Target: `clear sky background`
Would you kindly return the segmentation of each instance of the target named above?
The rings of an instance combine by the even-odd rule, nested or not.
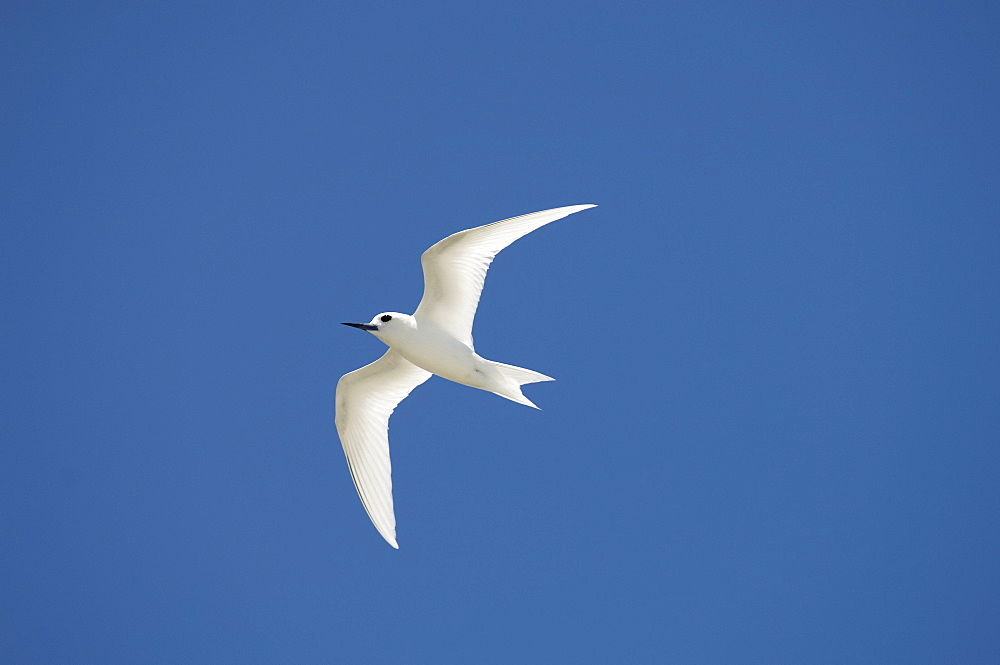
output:
[[[0,396],[0,659],[5,663],[366,663],[994,664],[1000,651],[1000,13],[996,2],[506,2],[6,3],[0,9]],[[417,389],[393,416],[391,435],[400,551],[392,550],[373,529],[353,489],[332,421],[335,381],[384,352],[378,339],[339,325],[387,310],[412,311],[422,294],[419,253],[449,233],[519,214],[581,202],[600,205],[528,235],[499,256],[488,278],[474,334],[481,354],[558,378],[525,390],[541,412],[436,378]]]

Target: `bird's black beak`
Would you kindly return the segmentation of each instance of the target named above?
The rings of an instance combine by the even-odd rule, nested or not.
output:
[[[377,331],[378,327],[374,325],[369,324],[357,323],[342,323],[342,325],[345,325],[368,331]]]

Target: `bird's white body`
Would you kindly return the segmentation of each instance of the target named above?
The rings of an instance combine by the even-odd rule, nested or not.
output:
[[[421,322],[417,317],[396,313],[390,321],[373,334],[414,364],[434,374],[455,382],[479,388],[485,387],[475,379],[482,373],[482,367],[487,362],[477,355],[474,350],[431,322]]]
[[[422,321],[417,316],[398,313],[386,313],[376,317],[370,325],[381,324],[372,333],[409,362],[430,373],[460,384],[494,393],[520,403],[535,407],[521,392],[520,383],[507,373],[508,366],[485,359],[477,354],[474,349],[431,321]],[[378,321],[382,316],[392,316],[388,322]],[[552,380],[538,373],[538,380]],[[517,367],[519,371],[537,374]]]
[[[356,488],[373,524],[390,545],[396,546],[388,438],[388,420],[397,404],[433,374],[458,383],[491,392],[516,402],[537,408],[520,390],[523,384],[553,380],[538,372],[485,359],[476,353],[471,332],[474,318],[488,266],[499,251],[529,232],[593,205],[578,205],[533,213],[456,233],[433,245],[421,257],[425,283],[424,296],[413,315],[391,312],[376,315],[369,324],[345,324],[369,331],[390,347],[377,361],[343,376],[338,383],[336,401],[336,425]]]

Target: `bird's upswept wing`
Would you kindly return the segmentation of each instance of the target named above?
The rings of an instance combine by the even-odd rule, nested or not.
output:
[[[395,408],[414,388],[427,380],[432,374],[414,365],[390,348],[381,358],[370,364],[344,375],[337,384],[335,422],[356,489],[371,520],[378,531],[391,546],[398,549],[396,542],[388,438],[388,421]]]
[[[421,258],[425,285],[422,299],[414,314],[417,318],[431,321],[471,347],[473,343],[472,334],[473,321],[488,268],[496,255],[516,240],[542,226],[582,210],[596,206],[590,204],[556,208],[524,215],[455,233],[440,241],[424,252]]]

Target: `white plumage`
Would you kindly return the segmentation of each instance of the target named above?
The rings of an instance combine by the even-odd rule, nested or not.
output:
[[[473,322],[487,271],[496,254],[519,238],[547,224],[593,206],[588,204],[557,208],[516,217],[452,234],[429,248],[421,257],[425,286],[423,296],[413,315],[389,312],[377,315],[367,324],[345,324],[369,331],[391,347],[379,360],[341,377],[336,390],[336,424],[355,486],[373,524],[388,543],[397,549],[388,440],[388,420],[398,403],[433,374],[462,384],[488,391],[529,406],[536,406],[521,393],[522,384],[553,379],[537,372],[484,359],[475,352],[472,335]]]

